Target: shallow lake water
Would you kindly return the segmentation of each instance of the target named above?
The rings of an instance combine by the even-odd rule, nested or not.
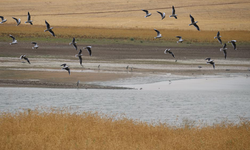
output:
[[[133,90],[122,90],[88,89],[63,89],[41,88],[22,88],[0,87],[0,111],[7,111],[14,112],[21,109],[34,109],[38,107],[55,107],[59,108],[64,107],[71,107],[73,112],[78,112],[80,113],[84,111],[98,112],[109,115],[116,114],[119,116],[124,115],[129,118],[146,122],[165,122],[169,124],[178,124],[187,119],[190,121],[202,121],[208,124],[217,123],[226,119],[233,122],[237,123],[241,117],[250,120],[250,78],[242,77],[225,77],[223,78],[214,77],[210,78],[204,78],[166,81],[143,84],[131,84],[129,83],[122,85],[119,81],[117,85],[127,87],[136,88]],[[114,81],[112,85],[116,85]]]

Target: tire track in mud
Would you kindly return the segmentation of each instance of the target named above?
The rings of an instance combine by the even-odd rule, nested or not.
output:
[[[66,13],[50,14],[35,14],[31,16],[50,16],[55,15],[53,16],[69,15],[82,15],[97,14],[114,13],[132,12],[142,11],[140,10],[142,9],[137,10],[139,9],[132,9],[130,10],[119,10],[103,11],[91,12],[75,13]],[[250,2],[232,2],[230,3],[225,3],[209,4],[203,4],[193,5],[179,6],[175,6],[175,8],[188,8],[204,6],[211,6],[226,5],[243,4],[250,4]],[[171,7],[164,7],[154,8],[150,8],[147,10],[151,10],[168,9],[172,9],[172,5]],[[28,16],[26,15],[16,15],[19,16]]]

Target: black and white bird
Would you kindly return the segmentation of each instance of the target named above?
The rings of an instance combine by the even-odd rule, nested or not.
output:
[[[170,49],[166,49],[164,52],[164,54],[169,54],[167,53],[171,54],[175,59],[175,54],[174,56],[173,52],[170,51]]]
[[[65,63],[60,66],[64,66],[63,67],[62,69],[67,70],[70,76],[70,70],[69,66],[65,65],[67,64]]]
[[[83,49],[87,49],[88,52],[91,57],[92,55],[92,49],[91,51],[92,46],[86,46],[88,47],[84,47]]]
[[[52,32],[53,27],[50,27],[50,25],[45,19],[45,23],[47,28],[48,29],[44,30],[44,32],[49,31],[52,35],[53,36],[55,37],[55,35],[53,31]]]
[[[226,59],[227,55],[227,51],[225,50],[227,50],[226,45],[227,47],[226,42],[222,48],[220,48],[220,51],[223,51],[225,59]]]
[[[77,47],[76,43],[78,42],[75,42],[75,38],[74,36],[71,43],[69,43],[69,45],[73,45],[73,46],[77,51]]]
[[[1,24],[7,21],[8,20],[3,18],[5,17],[1,16],[0,17],[2,21],[0,23]]]
[[[10,45],[17,44],[17,41],[14,36],[10,35],[9,35],[12,39],[12,43],[11,41]]]
[[[215,70],[215,64],[213,60],[210,59],[212,58],[208,58],[204,59],[207,60],[207,64],[211,64]]]
[[[177,36],[175,37],[180,39],[176,42],[178,43],[182,43],[183,41],[182,37],[181,36]]]
[[[20,59],[24,59],[25,60],[30,64],[30,62],[28,58],[27,59],[26,55],[22,55],[21,54]]]
[[[220,33],[218,30],[216,37],[215,35],[214,39],[218,38],[217,39],[221,45],[222,43]]]
[[[151,17],[151,13],[147,12],[149,11],[147,10],[142,9],[142,12],[143,10],[146,14],[145,18],[149,17],[150,15]]]
[[[80,49],[79,53],[74,56],[77,57],[78,57],[80,62],[81,67],[82,65],[82,50]]]
[[[154,37],[154,39],[159,38],[163,37],[162,36],[158,30],[154,29],[156,31],[157,35],[158,36]]]
[[[175,14],[175,9],[173,5],[172,7],[172,14],[168,17],[175,17],[173,18],[177,19],[177,14]]]
[[[39,46],[38,45],[36,42],[32,42],[30,43],[35,45],[31,48],[34,49],[38,49]]]
[[[15,26],[17,26],[21,23],[21,19],[20,18],[18,19],[14,17],[11,17],[16,21],[17,25]]]
[[[28,11],[27,20],[25,23],[30,23],[30,25],[33,25],[32,21],[33,22],[31,19],[30,13]]]
[[[200,31],[198,24],[197,26],[198,21],[195,21],[193,17],[192,17],[190,13],[191,24],[188,25],[191,26],[191,25],[195,26],[198,31]]]
[[[165,13],[163,12],[157,11],[157,13],[159,13],[161,15],[162,19],[162,21],[165,17]]]
[[[236,40],[230,40],[232,41],[228,41],[228,43],[231,43],[235,51],[236,49],[237,51],[236,44]]]

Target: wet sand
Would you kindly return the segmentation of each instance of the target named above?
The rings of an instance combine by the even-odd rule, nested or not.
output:
[[[138,77],[159,76],[168,74],[182,76],[185,78],[190,77],[190,78],[206,76],[210,75],[215,76],[223,74],[225,77],[231,74],[239,74],[242,76],[250,76],[250,53],[248,45],[238,45],[238,50],[236,51],[228,44],[228,56],[225,60],[223,53],[219,51],[220,45],[212,45],[200,46],[189,44],[178,45],[170,47],[162,46],[156,46],[125,44],[92,44],[93,55],[89,57],[87,51],[83,49],[83,67],[79,65],[79,60],[75,56],[78,52],[73,47],[63,43],[53,43],[43,42],[39,43],[39,49],[34,50],[29,42],[21,42],[16,45],[10,46],[8,42],[0,42],[1,49],[0,54],[0,86],[37,87],[64,88],[115,89],[120,88],[110,85],[106,86],[94,84],[98,82],[110,81],[122,79]],[[206,64],[205,58],[210,57],[215,61],[216,67],[214,70],[210,64]],[[70,76],[67,71],[60,69],[62,63],[67,63],[71,70]],[[177,58],[174,58],[170,55],[163,53],[166,48],[170,48]],[[30,60],[31,64],[19,59],[24,53]],[[77,81],[80,81],[80,86],[76,86]],[[79,45],[80,48],[85,45]]]

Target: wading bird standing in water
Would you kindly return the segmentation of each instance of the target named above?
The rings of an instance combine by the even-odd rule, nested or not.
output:
[[[191,24],[189,24],[189,26],[194,25],[192,26],[196,27],[197,30],[200,31],[198,24],[197,26],[198,21],[194,22],[196,21],[194,19],[191,15],[190,13]]]

